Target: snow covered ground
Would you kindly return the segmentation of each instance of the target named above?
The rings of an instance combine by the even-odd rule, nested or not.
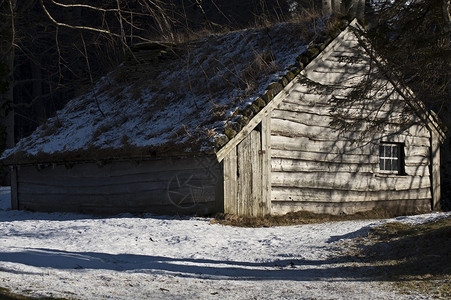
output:
[[[388,220],[366,220],[267,228],[240,228],[211,224],[209,219],[199,218],[180,219],[171,217],[164,217],[123,215],[110,218],[95,218],[85,215],[53,213],[53,214],[10,211],[9,188],[0,188],[0,286],[25,295],[63,297],[71,299],[278,299],[428,299],[420,295],[399,295],[384,283],[371,281],[362,267],[354,267],[351,262],[340,257],[342,241],[361,235],[371,227]],[[451,215],[443,213],[429,214],[396,219],[411,222],[424,222],[431,219]]]

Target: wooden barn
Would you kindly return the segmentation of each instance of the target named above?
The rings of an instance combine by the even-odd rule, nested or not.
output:
[[[426,211],[436,208],[440,199],[440,144],[445,137],[438,120],[410,91],[387,72],[382,72],[384,65],[362,35],[362,29],[356,21],[323,20],[308,28],[323,27],[322,32],[300,35],[300,25],[281,24],[270,28],[233,32],[223,36],[210,36],[202,40],[176,47],[165,44],[139,46],[133,55],[144,61],[138,64],[131,62],[104,78],[92,91],[69,102],[67,106],[34,133],[3,154],[3,162],[10,165],[12,173],[12,208],[41,211],[66,211],[100,214],[139,213],[207,215],[220,212],[251,216],[278,214],[301,210],[331,214],[352,213],[383,207],[400,212]]]

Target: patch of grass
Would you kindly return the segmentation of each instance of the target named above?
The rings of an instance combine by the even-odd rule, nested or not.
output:
[[[32,297],[24,296],[16,294],[11,293],[10,290],[3,288],[0,287],[0,299],[3,300],[63,300],[66,298],[60,298],[42,297]]]
[[[95,140],[99,138],[103,133],[105,133],[110,130],[112,126],[109,124],[102,124],[94,131],[92,139]]]
[[[284,215],[276,216],[278,215],[267,215],[263,217],[253,217],[239,216],[228,214],[219,214],[214,217],[211,222],[226,225],[244,227],[260,227],[283,226],[305,224],[338,221],[355,220],[364,219],[378,219],[395,217],[400,215],[387,209],[377,208],[369,211],[360,212],[353,214],[343,214],[339,215],[323,214],[318,214],[306,211],[291,212]]]
[[[363,263],[374,267],[369,275],[382,280],[391,281],[398,290],[404,293],[416,292],[426,294],[438,299],[450,299],[451,295],[451,217],[433,222],[419,225],[411,225],[397,222],[385,224],[379,227],[373,228],[365,238],[357,241],[351,255],[357,257]]]
[[[50,136],[56,134],[61,126],[62,128],[62,123],[57,119],[50,123],[49,121],[48,121],[41,126],[41,129],[42,131],[40,135],[42,137]]]
[[[240,75],[240,82],[244,85],[243,88],[247,93],[253,93],[258,86],[259,81],[262,76],[266,76],[279,70],[279,68],[276,64],[274,54],[266,50],[259,53],[254,53],[249,65],[248,65]]]

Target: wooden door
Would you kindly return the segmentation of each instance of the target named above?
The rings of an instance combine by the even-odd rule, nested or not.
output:
[[[270,175],[269,150],[267,134],[267,124],[261,124],[251,131],[224,159],[224,212],[244,216],[262,216],[270,213]]]

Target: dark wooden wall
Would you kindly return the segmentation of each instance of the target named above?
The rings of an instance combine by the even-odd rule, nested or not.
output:
[[[14,172],[17,179],[16,183],[17,191],[15,195],[17,208],[40,211],[66,211],[109,215],[126,212],[135,213],[175,214],[206,215],[222,211],[222,171],[214,156],[202,156],[204,157],[166,158],[136,162],[132,161],[116,161],[100,166],[95,163],[76,164],[70,167],[63,165],[40,165],[16,166]]]

